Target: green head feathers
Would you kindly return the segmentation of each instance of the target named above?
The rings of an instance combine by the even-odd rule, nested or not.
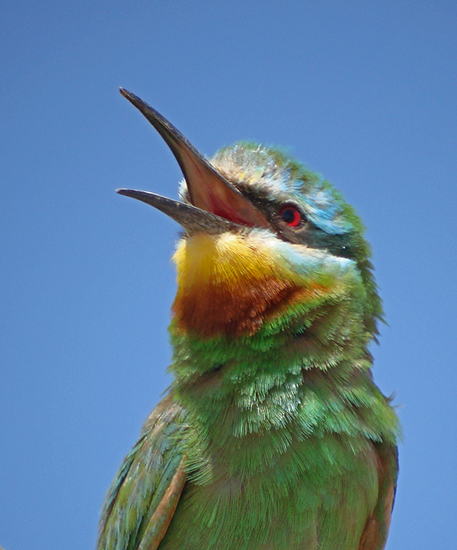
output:
[[[213,165],[259,208],[266,212],[269,219],[282,238],[314,248],[324,250],[333,255],[354,260],[360,272],[367,293],[365,321],[368,329],[373,335],[377,334],[376,321],[382,319],[383,311],[372,271],[371,256],[371,247],[363,236],[365,228],[354,208],[345,201],[341,193],[335,189],[333,185],[320,174],[312,171],[294,159],[281,148],[264,146],[250,142],[239,142],[232,146],[226,147],[217,152],[210,160]],[[300,212],[302,220],[299,226],[292,228],[280,219],[280,213],[285,204],[296,207]]]

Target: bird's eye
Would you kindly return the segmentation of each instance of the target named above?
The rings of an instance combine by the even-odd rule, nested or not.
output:
[[[279,214],[281,218],[288,226],[293,227],[297,227],[301,225],[302,221],[302,214],[298,209],[291,205],[287,205],[281,209]]]

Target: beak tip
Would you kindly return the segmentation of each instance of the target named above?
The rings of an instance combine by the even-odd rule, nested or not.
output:
[[[126,89],[122,87],[120,87],[119,90],[120,94],[124,97],[131,102],[135,99],[137,99],[136,96]]]

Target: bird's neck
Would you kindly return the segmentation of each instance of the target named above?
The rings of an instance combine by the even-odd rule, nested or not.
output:
[[[322,252],[282,242],[259,232],[247,236],[227,234],[217,236],[197,235],[180,242],[174,258],[178,274],[178,292],[173,306],[174,316],[170,330],[174,351],[173,370],[176,376],[175,390],[187,407],[199,409],[207,425],[215,425],[223,419],[232,418],[232,433],[247,431],[259,432],[276,420],[272,417],[281,409],[281,403],[303,403],[303,392],[317,384],[324,384],[331,389],[329,395],[339,391],[338,386],[351,384],[362,372],[366,378],[372,362],[366,348],[371,337],[363,322],[365,293],[358,271],[350,260],[339,259]]]
[[[217,235],[198,234],[181,240],[174,257],[177,268],[178,291],[173,305],[174,323],[177,331],[205,339],[224,337],[243,338],[254,336],[271,323],[283,323],[282,318],[299,309],[311,312],[326,302],[334,302],[337,295],[347,295],[356,278],[359,294],[363,289],[352,262],[301,246],[286,243],[260,230],[247,235],[228,233]],[[360,296],[355,300],[360,307]]]

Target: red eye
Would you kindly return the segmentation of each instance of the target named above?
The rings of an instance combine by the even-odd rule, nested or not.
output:
[[[282,208],[279,215],[284,222],[291,227],[297,227],[301,224],[302,220],[302,216],[299,210],[294,207],[289,205]]]

